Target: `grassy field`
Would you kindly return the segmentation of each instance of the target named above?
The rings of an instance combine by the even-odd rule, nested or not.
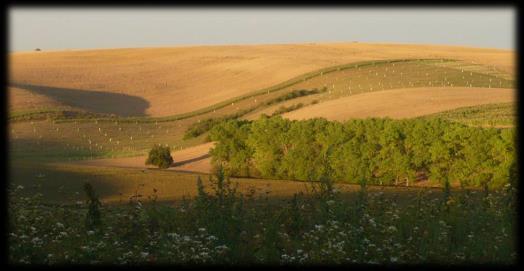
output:
[[[491,104],[476,106],[461,108],[438,113],[426,117],[431,118],[441,118],[474,126],[483,126],[506,127],[515,127],[517,119],[517,109],[515,103],[500,103],[498,104]]]

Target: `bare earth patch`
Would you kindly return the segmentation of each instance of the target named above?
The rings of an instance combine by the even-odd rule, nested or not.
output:
[[[385,117],[389,117],[395,119],[417,117],[443,111],[462,107],[493,103],[512,102],[516,99],[516,91],[512,89],[482,88],[445,88],[436,87],[432,88],[416,88],[398,89],[365,93],[329,101],[306,107],[284,114],[283,116],[290,119],[306,119],[318,117],[322,117],[331,120],[343,121],[352,118]]]

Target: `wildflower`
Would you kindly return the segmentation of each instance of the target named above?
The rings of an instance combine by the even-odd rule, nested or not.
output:
[[[389,226],[388,229],[389,232],[396,232],[397,230],[398,229],[394,226]]]
[[[145,258],[146,257],[150,254],[147,252],[141,252],[141,257]]]
[[[25,186],[19,185],[18,184],[17,189],[21,190],[25,188],[23,187]]]
[[[204,232],[207,230],[204,228],[199,228],[198,231],[200,232]]]
[[[94,235],[94,231],[91,230],[86,233],[91,236],[92,235]]]
[[[64,225],[61,223],[57,222],[56,225],[58,228],[64,228]]]
[[[398,260],[398,258],[396,257],[390,257],[390,261],[393,262],[397,262]]]

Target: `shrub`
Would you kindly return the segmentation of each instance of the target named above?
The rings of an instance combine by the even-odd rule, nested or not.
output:
[[[85,225],[88,230],[92,230],[98,227],[101,223],[101,216],[100,211],[101,203],[98,198],[91,184],[89,183],[85,183],[84,186],[84,190],[88,199],[87,200],[88,206],[89,206],[87,215],[86,216]]]
[[[169,168],[172,164],[173,163],[173,159],[170,153],[170,149],[167,145],[166,147],[159,145],[155,145],[151,150],[145,164],[148,165],[154,165],[159,167],[160,168]]]

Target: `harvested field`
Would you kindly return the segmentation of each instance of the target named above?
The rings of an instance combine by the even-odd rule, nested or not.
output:
[[[31,91],[25,89],[13,87],[8,87],[7,91],[8,93],[8,100],[9,112],[21,111],[26,110],[31,110],[37,108],[52,108],[63,107],[64,105],[57,101],[52,98],[42,94],[37,94]]]
[[[330,66],[360,61],[400,58],[451,58],[486,65],[505,73],[514,74],[514,53],[506,50],[470,48],[451,46],[405,45],[351,43],[333,43],[329,44],[271,45],[207,46],[162,48],[123,49],[76,51],[15,53],[9,55],[9,82],[62,89],[72,89],[110,93],[143,99],[148,106],[141,109],[137,115],[164,116],[188,112],[263,88],[268,87],[304,73]]]
[[[493,103],[513,102],[516,98],[516,92],[512,89],[478,88],[446,88],[437,87],[433,88],[416,88],[387,90],[361,94],[342,98],[306,107],[285,114],[282,116],[292,119],[303,119],[319,117],[340,121],[352,118],[385,117],[396,118],[411,118],[462,107]]]

